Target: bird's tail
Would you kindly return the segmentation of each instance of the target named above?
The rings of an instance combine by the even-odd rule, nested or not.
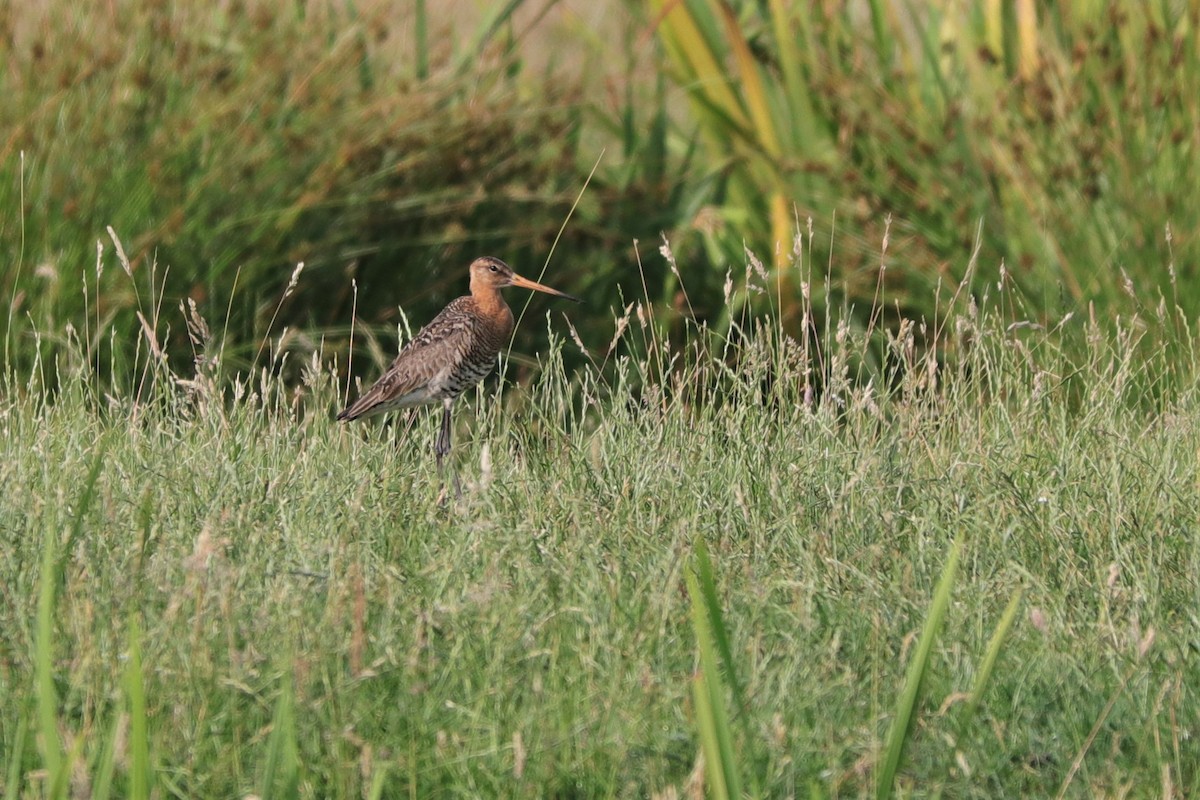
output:
[[[367,397],[361,397],[337,414],[336,420],[340,422],[346,422],[355,420],[365,415],[370,409],[371,403]]]
[[[428,394],[422,391],[415,391],[399,394],[397,384],[386,374],[380,381],[337,415],[337,421],[350,421],[365,417],[379,415],[396,409],[420,404],[428,401]]]

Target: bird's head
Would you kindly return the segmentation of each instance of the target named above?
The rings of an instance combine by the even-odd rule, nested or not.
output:
[[[578,298],[523,277],[515,273],[512,268],[500,259],[488,255],[474,260],[469,268],[472,293],[482,290],[495,290],[509,286],[515,286],[542,292],[577,302],[581,302]]]

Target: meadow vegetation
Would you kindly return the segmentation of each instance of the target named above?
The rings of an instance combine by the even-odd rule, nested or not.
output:
[[[703,156],[694,162],[714,191],[709,200],[717,209],[704,237],[712,261],[740,262],[746,242],[770,263],[785,259],[792,230],[807,217],[816,217],[824,246],[836,240],[840,299],[861,303],[875,291],[877,244],[891,221],[887,295],[910,317],[928,316],[935,283],[961,279],[962,255],[978,242],[984,263],[1004,262],[1027,297],[1051,318],[1095,300],[1114,311],[1129,306],[1123,279],[1160,284],[1168,247],[1162,232],[1167,223],[1188,233],[1175,246],[1181,264],[1200,258],[1200,207],[1195,198],[1200,127],[1195,124],[1200,86],[1200,9],[1194,4],[1166,3],[1134,8],[1118,2],[980,2],[911,4],[887,2],[807,4],[651,0],[666,53],[665,66],[689,99]],[[1177,301],[1189,314],[1200,313],[1200,295],[1185,285]],[[803,305],[795,286],[782,292],[786,320]]]
[[[542,15],[518,0],[449,24],[420,1],[398,17],[388,4],[245,3],[217,12],[195,5],[123,0],[55,13],[56,3],[0,6],[0,240],[3,352],[0,422],[0,797],[283,797],[1198,796],[1200,373],[1195,334],[1197,46],[1196,4],[1159,4],[1133,15],[1120,4],[956,4],[826,3],[806,14],[783,3],[631,3],[612,41],[578,24],[567,50],[606,70],[566,69],[539,49]],[[519,330],[495,377],[459,404],[453,461],[460,496],[433,471],[434,412],[347,428],[332,415],[460,285],[469,257],[493,251],[535,278],[553,245],[546,280],[588,301],[566,311],[518,302]]]
[[[220,329],[189,313],[197,359],[187,373],[172,372],[145,327],[138,383],[119,387],[97,372],[76,336],[60,351],[56,385],[46,386],[46,368],[8,375],[0,421],[3,451],[0,739],[5,795],[178,796],[687,796],[717,783],[700,765],[698,735],[718,704],[732,771],[765,796],[908,794],[1080,796],[1149,790],[1185,797],[1200,789],[1193,747],[1198,717],[1195,502],[1200,468],[1200,395],[1194,350],[1169,316],[1126,319],[1111,334],[1083,316],[1046,329],[1012,319],[1011,285],[994,285],[976,300],[956,291],[926,333],[938,347],[917,348],[921,324],[905,323],[876,358],[894,365],[894,381],[878,384],[860,373],[877,339],[835,322],[826,350],[806,351],[770,317],[739,316],[727,336],[693,324],[681,349],[658,337],[648,305],[615,320],[604,342],[575,341],[571,326],[548,318],[550,343],[531,382],[482,387],[461,416],[454,460],[464,493],[443,493],[429,455],[437,414],[356,430],[331,421],[347,390],[323,352],[313,351],[296,386],[277,379],[288,353],[273,339],[258,373],[219,383]],[[825,281],[802,261],[788,266],[818,294]],[[585,367],[566,371],[562,355],[584,346]],[[710,568],[696,570],[697,547],[707,547]],[[911,722],[895,730],[906,695]]]

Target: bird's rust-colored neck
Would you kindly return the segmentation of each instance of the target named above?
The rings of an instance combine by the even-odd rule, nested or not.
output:
[[[511,313],[498,287],[472,280],[471,294],[481,315],[497,320],[502,320],[510,315]]]

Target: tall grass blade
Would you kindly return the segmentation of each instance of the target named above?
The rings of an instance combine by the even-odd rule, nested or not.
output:
[[[988,644],[984,659],[976,676],[964,714],[963,722],[964,726],[974,715],[987,688],[1002,647],[1016,617],[1023,595],[1023,589],[1018,588],[1010,600]]]
[[[729,771],[737,769],[725,763],[722,757],[722,749],[718,732],[718,722],[715,717],[710,688],[702,671],[693,681],[693,697],[702,752],[705,760],[705,770],[708,780],[708,795],[715,800],[726,800],[731,797],[729,786]]]
[[[367,795],[367,800],[380,800],[383,795],[383,791],[386,781],[388,771],[386,765],[381,765],[374,773],[369,791]]]
[[[281,682],[280,694],[276,704],[271,732],[268,742],[260,795],[267,800],[279,798],[293,798],[298,796],[299,774],[299,763],[294,714],[293,676],[286,672]]]
[[[693,687],[699,731],[708,774],[714,797],[741,797],[741,781],[733,750],[731,731],[721,692],[720,674],[718,670],[713,627],[710,623],[709,613],[695,574],[689,571],[686,578],[691,603],[693,624],[701,666]]]
[[[758,763],[745,692],[733,656],[730,640],[716,592],[713,568],[704,541],[696,542],[693,567],[687,574],[689,596],[692,602],[693,619],[701,658],[702,676],[708,691],[715,727],[716,740],[726,768],[726,784],[734,796],[740,796],[741,773],[733,759],[732,737],[724,703],[724,689],[727,682],[735,703],[743,737],[743,752],[747,754],[743,761],[750,764]],[[751,769],[747,773],[750,795],[760,796],[757,771]],[[717,664],[718,655],[721,663]]]
[[[962,547],[961,536],[953,546],[935,591],[927,618],[908,669],[906,678],[887,739],[882,766],[877,778],[876,796],[881,800],[891,797],[895,778],[903,753],[908,742],[914,712],[928,668],[934,644],[939,634],[949,602]]]
[[[11,357],[12,323],[21,285],[26,245],[25,227],[26,215],[25,191],[26,179],[26,166],[25,151],[21,150],[19,160],[18,185],[19,189],[18,200],[18,215],[20,223],[20,243],[17,255],[10,299],[8,306],[8,313],[5,330],[3,377],[6,382],[10,380],[13,374],[13,363]]]
[[[125,683],[129,704],[130,721],[129,726],[129,796],[135,800],[146,800],[150,797],[151,778],[150,753],[147,712],[142,669],[141,635],[136,616],[131,615],[129,627],[129,652]]]
[[[28,721],[23,713],[19,718],[13,740],[13,745],[11,751],[8,755],[8,762],[5,774],[5,800],[15,800],[20,797],[19,786],[21,775],[21,769],[25,746],[25,741],[28,731]]]
[[[715,3],[717,12],[724,25],[727,39],[731,47],[742,85],[746,105],[750,113],[751,129],[760,148],[772,159],[778,159],[781,154],[780,144],[765,88],[756,62],[746,39],[732,10],[727,3],[719,1]]]
[[[428,30],[426,0],[416,0],[415,11],[415,38],[416,60],[415,71],[417,79],[422,80],[428,78],[429,70]]]
[[[91,791],[91,800],[106,800],[111,795],[112,779],[115,770],[117,746],[117,742],[119,735],[121,716],[120,711],[114,711],[111,727],[102,749],[92,782]]]
[[[771,253],[776,266],[782,266],[785,259],[786,243],[790,241],[792,220],[788,212],[787,192],[778,163],[783,154],[780,137],[772,112],[767,91],[756,60],[732,10],[726,2],[719,0],[716,4],[717,13],[721,17],[740,77],[745,102],[750,114],[753,152],[764,153],[769,163],[766,172],[775,187],[770,194],[769,207]]]
[[[1032,80],[1037,74],[1040,63],[1038,51],[1038,32],[1036,10],[1033,0],[1015,0],[1016,33],[1018,40],[1018,50],[1017,70],[1020,78],[1024,80]]]
[[[502,5],[494,6],[495,10],[493,14],[479,25],[471,47],[459,56],[456,66],[456,72],[461,74],[469,68],[471,64],[477,60],[482,50],[486,48],[498,31],[511,20],[514,14],[523,4],[524,0],[509,0]]]
[[[869,0],[870,13],[876,49],[876,55],[881,68],[881,73],[885,80],[890,79],[889,68],[892,59],[893,41],[887,18],[884,0]]]
[[[983,0],[983,16],[984,44],[994,57],[1001,59],[1004,55],[1003,17],[1003,0]]]
[[[67,539],[58,560],[56,571],[56,579],[61,583],[65,578],[66,562],[70,557],[75,548],[76,543],[83,529],[85,516],[95,496],[98,478],[104,467],[107,448],[107,439],[101,439],[93,455],[91,464],[84,482],[82,491],[76,505],[75,513]]]
[[[910,0],[905,0],[906,9],[920,45],[925,69],[922,75],[931,76],[941,101],[945,103],[951,101],[952,93],[943,69],[933,24],[922,15],[919,6],[915,6]],[[932,89],[927,86],[920,87],[927,93],[932,93]],[[921,82],[927,84],[927,79]]]
[[[690,95],[703,106],[723,117],[736,128],[745,131],[751,127],[743,105],[731,88],[719,58],[703,33],[698,19],[685,2],[668,2],[653,0],[651,8],[663,17],[659,26],[660,35],[676,63],[687,74]]]
[[[54,626],[57,582],[56,533],[48,521],[44,529],[42,561],[37,609],[37,636],[35,646],[35,684],[39,747],[46,776],[46,797],[61,797],[66,787],[64,761],[64,753],[57,726],[57,694],[53,677],[54,661],[52,641]]]
[[[145,564],[148,558],[153,554],[157,542],[153,535],[156,509],[154,492],[148,486],[143,493],[142,499],[138,511],[138,525],[140,532],[140,538],[136,570],[136,577],[139,587],[143,579],[145,572]]]
[[[797,42],[797,37],[791,30],[791,5],[784,0],[770,0],[770,13],[773,35],[779,54],[779,63],[789,101],[784,104],[790,116],[791,129],[795,132],[790,149],[801,151],[812,157],[826,157],[827,144],[822,137],[819,141],[814,121],[812,98],[808,84],[801,70],[803,56]],[[806,8],[796,8],[796,14],[807,14]]]
[[[693,597],[693,603],[702,601],[703,620],[710,631],[725,669],[725,674],[740,712],[744,715],[747,709],[744,691],[736,672],[729,637],[724,622],[716,592],[713,568],[704,541],[697,541],[694,553],[694,562],[693,571],[699,595]],[[689,590],[693,587],[689,583]]]

